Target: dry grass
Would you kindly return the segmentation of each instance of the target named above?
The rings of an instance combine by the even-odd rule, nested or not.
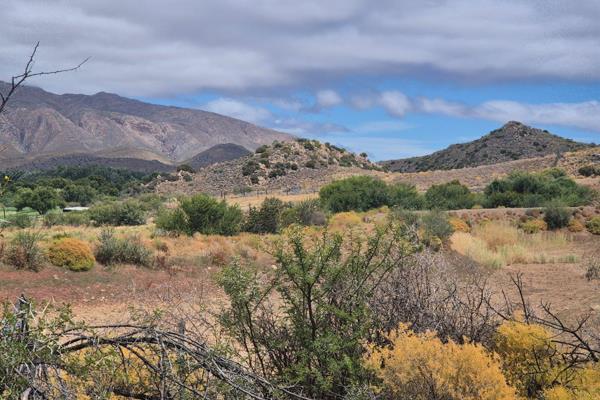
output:
[[[294,203],[312,199],[318,198],[318,193],[317,192],[313,193],[293,194],[287,195],[279,193],[275,193],[264,195],[252,195],[246,196],[234,195],[226,197],[226,201],[231,204],[235,204],[239,205],[241,209],[246,209],[251,206],[255,207],[261,205],[263,201],[267,198],[277,198],[285,202],[294,202]]]
[[[516,264],[540,264],[562,262],[570,263],[577,262],[578,257],[570,252],[571,237],[563,232],[544,232],[533,234],[527,234],[505,222],[489,222],[475,227],[471,233],[455,232],[451,238],[451,245],[452,249],[466,256],[483,265],[494,268],[500,268],[504,266]]]

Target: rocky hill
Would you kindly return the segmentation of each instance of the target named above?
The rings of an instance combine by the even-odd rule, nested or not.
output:
[[[477,140],[466,143],[454,144],[443,150],[425,156],[396,160],[385,161],[380,163],[392,171],[403,172],[417,172],[439,170],[445,170],[496,164],[508,161],[537,157],[581,149],[588,147],[588,144],[581,143],[552,134],[545,130],[536,129],[515,121],[511,121],[498,129],[493,131]]]
[[[0,117],[0,159],[34,158],[41,155],[59,157],[69,154],[89,154],[101,152],[107,153],[120,149],[127,149],[127,153],[121,151],[118,158],[138,158],[142,156],[146,159],[178,164],[218,144],[231,143],[253,150],[262,145],[278,140],[283,141],[292,139],[290,135],[264,128],[236,119],[205,111],[155,105],[106,93],[91,95],[71,94],[57,95],[38,88],[25,86],[18,89],[5,111]],[[5,84],[0,81],[0,91],[7,89]]]
[[[332,145],[314,140],[298,139],[294,141],[282,142],[276,141],[272,144],[259,147],[253,154],[235,160],[214,164],[194,173],[180,172],[177,179],[173,181],[163,178],[156,182],[158,192],[166,193],[190,193],[201,192],[213,194],[228,194],[245,191],[279,189],[294,191],[305,190],[310,187],[314,189],[336,177],[381,170],[380,166],[369,161],[364,154],[358,155]]]

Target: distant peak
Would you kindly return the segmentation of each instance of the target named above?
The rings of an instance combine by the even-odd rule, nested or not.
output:
[[[527,126],[522,123],[518,121],[509,121],[501,127],[503,128],[502,129],[509,128],[520,127],[518,128],[527,127]]]

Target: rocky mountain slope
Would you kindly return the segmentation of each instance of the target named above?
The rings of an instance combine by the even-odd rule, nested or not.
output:
[[[120,158],[139,158],[142,154],[145,159],[153,159],[163,162],[180,163],[218,144],[233,143],[251,150],[275,140],[285,141],[291,139],[290,135],[264,128],[236,119],[205,111],[155,105],[106,93],[99,93],[91,96],[76,94],[56,95],[34,87],[21,87],[12,99],[8,107],[0,118],[0,159],[32,158],[42,155],[55,157],[70,154],[85,154],[114,151],[120,149]],[[5,89],[7,84],[0,82],[0,90]]]
[[[552,134],[547,131],[530,127],[515,121],[511,121],[500,128],[472,142],[451,145],[447,148],[430,155],[397,160],[384,161],[380,163],[392,171],[403,172],[415,172],[439,170],[445,170],[495,164],[509,161],[543,156],[586,148],[589,144],[581,143]]]
[[[277,142],[259,147],[255,152],[245,157],[230,161],[214,164],[200,170],[193,174],[186,172],[180,172],[177,180],[173,181],[163,178],[156,183],[158,191],[164,193],[192,193],[201,192],[219,195],[237,193],[246,191],[279,189],[292,191],[315,190],[335,177],[340,177],[345,175],[366,174],[372,171],[380,171],[381,167],[369,161],[364,154],[358,155],[332,145],[314,140],[298,139],[294,141]]]

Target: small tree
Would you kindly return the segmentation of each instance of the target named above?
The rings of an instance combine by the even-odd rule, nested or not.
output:
[[[333,182],[321,188],[320,193],[320,198],[324,207],[333,212],[358,211],[364,211],[382,206],[388,204],[388,192],[387,185],[381,180],[367,176],[355,176]]]

